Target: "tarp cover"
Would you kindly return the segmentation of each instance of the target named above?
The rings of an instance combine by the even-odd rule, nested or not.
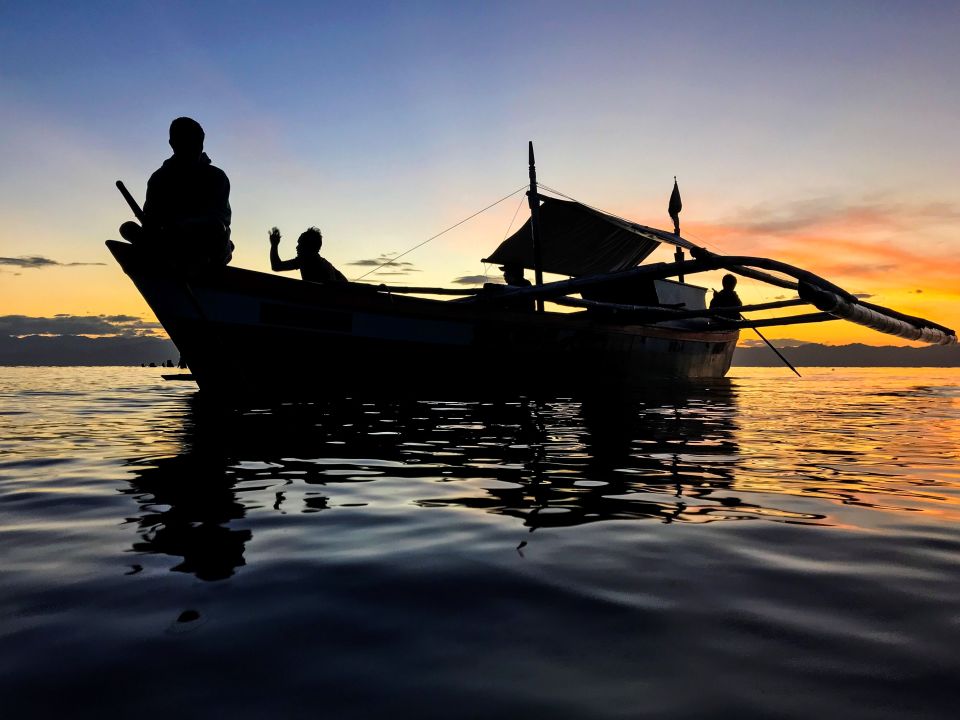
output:
[[[579,203],[544,197],[540,213],[542,271],[571,276],[580,276],[619,271],[634,267],[650,254],[661,241],[690,244],[665,232],[634,224],[592,209]],[[484,261],[501,265],[516,264],[528,269],[534,269],[530,219],[520,229],[507,239]]]

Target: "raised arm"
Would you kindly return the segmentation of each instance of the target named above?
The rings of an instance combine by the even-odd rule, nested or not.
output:
[[[298,269],[300,266],[299,258],[296,257],[290,260],[282,261],[279,256],[278,248],[281,238],[280,231],[275,227],[270,230],[269,239],[271,245],[270,252],[271,269],[274,271],[282,271]]]

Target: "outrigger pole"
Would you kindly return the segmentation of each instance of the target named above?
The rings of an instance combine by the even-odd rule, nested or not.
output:
[[[529,169],[530,189],[527,195],[531,214],[531,231],[533,250],[535,281],[536,286],[542,286],[543,282],[540,228],[540,203],[538,191],[533,143],[529,140]],[[544,300],[540,297],[536,297],[536,307],[538,312],[544,312]]]
[[[721,269],[751,277],[757,277],[776,285],[798,290],[801,300],[816,307],[820,313],[765,320],[748,321],[743,327],[783,325],[842,319],[885,333],[912,340],[944,345],[958,343],[955,330],[929,320],[904,314],[881,306],[863,302],[848,292],[816,274],[785,263],[765,258],[748,256],[719,256],[700,247],[693,250],[694,259],[676,263],[655,263],[617,272],[575,278],[527,288],[511,288],[490,298],[478,298],[480,302],[503,303],[517,297],[534,297],[538,299],[553,299],[616,282],[643,278],[656,279],[676,276],[679,271],[689,274]],[[630,310],[632,306],[618,306],[607,303],[594,303],[595,308],[605,305],[612,310]],[[672,314],[669,308],[657,308],[663,313],[654,323],[678,318],[662,316]],[[765,270],[793,277],[792,281],[770,275]],[[656,309],[633,305],[633,311],[644,312]],[[734,328],[739,321],[729,321]],[[697,314],[711,314],[697,310]]]

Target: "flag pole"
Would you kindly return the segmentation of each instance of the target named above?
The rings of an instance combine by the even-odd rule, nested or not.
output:
[[[682,209],[682,202],[676,176],[674,178],[674,186],[670,198],[668,208],[668,212],[674,223],[674,235],[680,236],[679,214]],[[677,245],[674,258],[678,264],[683,262],[684,258],[683,249]],[[685,280],[682,272],[678,274],[678,279],[681,283]]]

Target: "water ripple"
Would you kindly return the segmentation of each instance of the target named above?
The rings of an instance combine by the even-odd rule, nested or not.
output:
[[[97,708],[98,715],[145,715],[134,698],[150,698],[148,717],[193,708],[218,715],[369,717],[396,711],[418,717],[478,716],[589,717],[950,717],[955,706],[960,582],[960,371],[807,370],[799,381],[774,370],[738,369],[732,379],[658,397],[411,402],[355,400],[226,411],[206,405],[186,383],[166,383],[151,369],[2,368],[0,386],[0,567],[5,577],[0,602],[0,697],[22,717]]]

